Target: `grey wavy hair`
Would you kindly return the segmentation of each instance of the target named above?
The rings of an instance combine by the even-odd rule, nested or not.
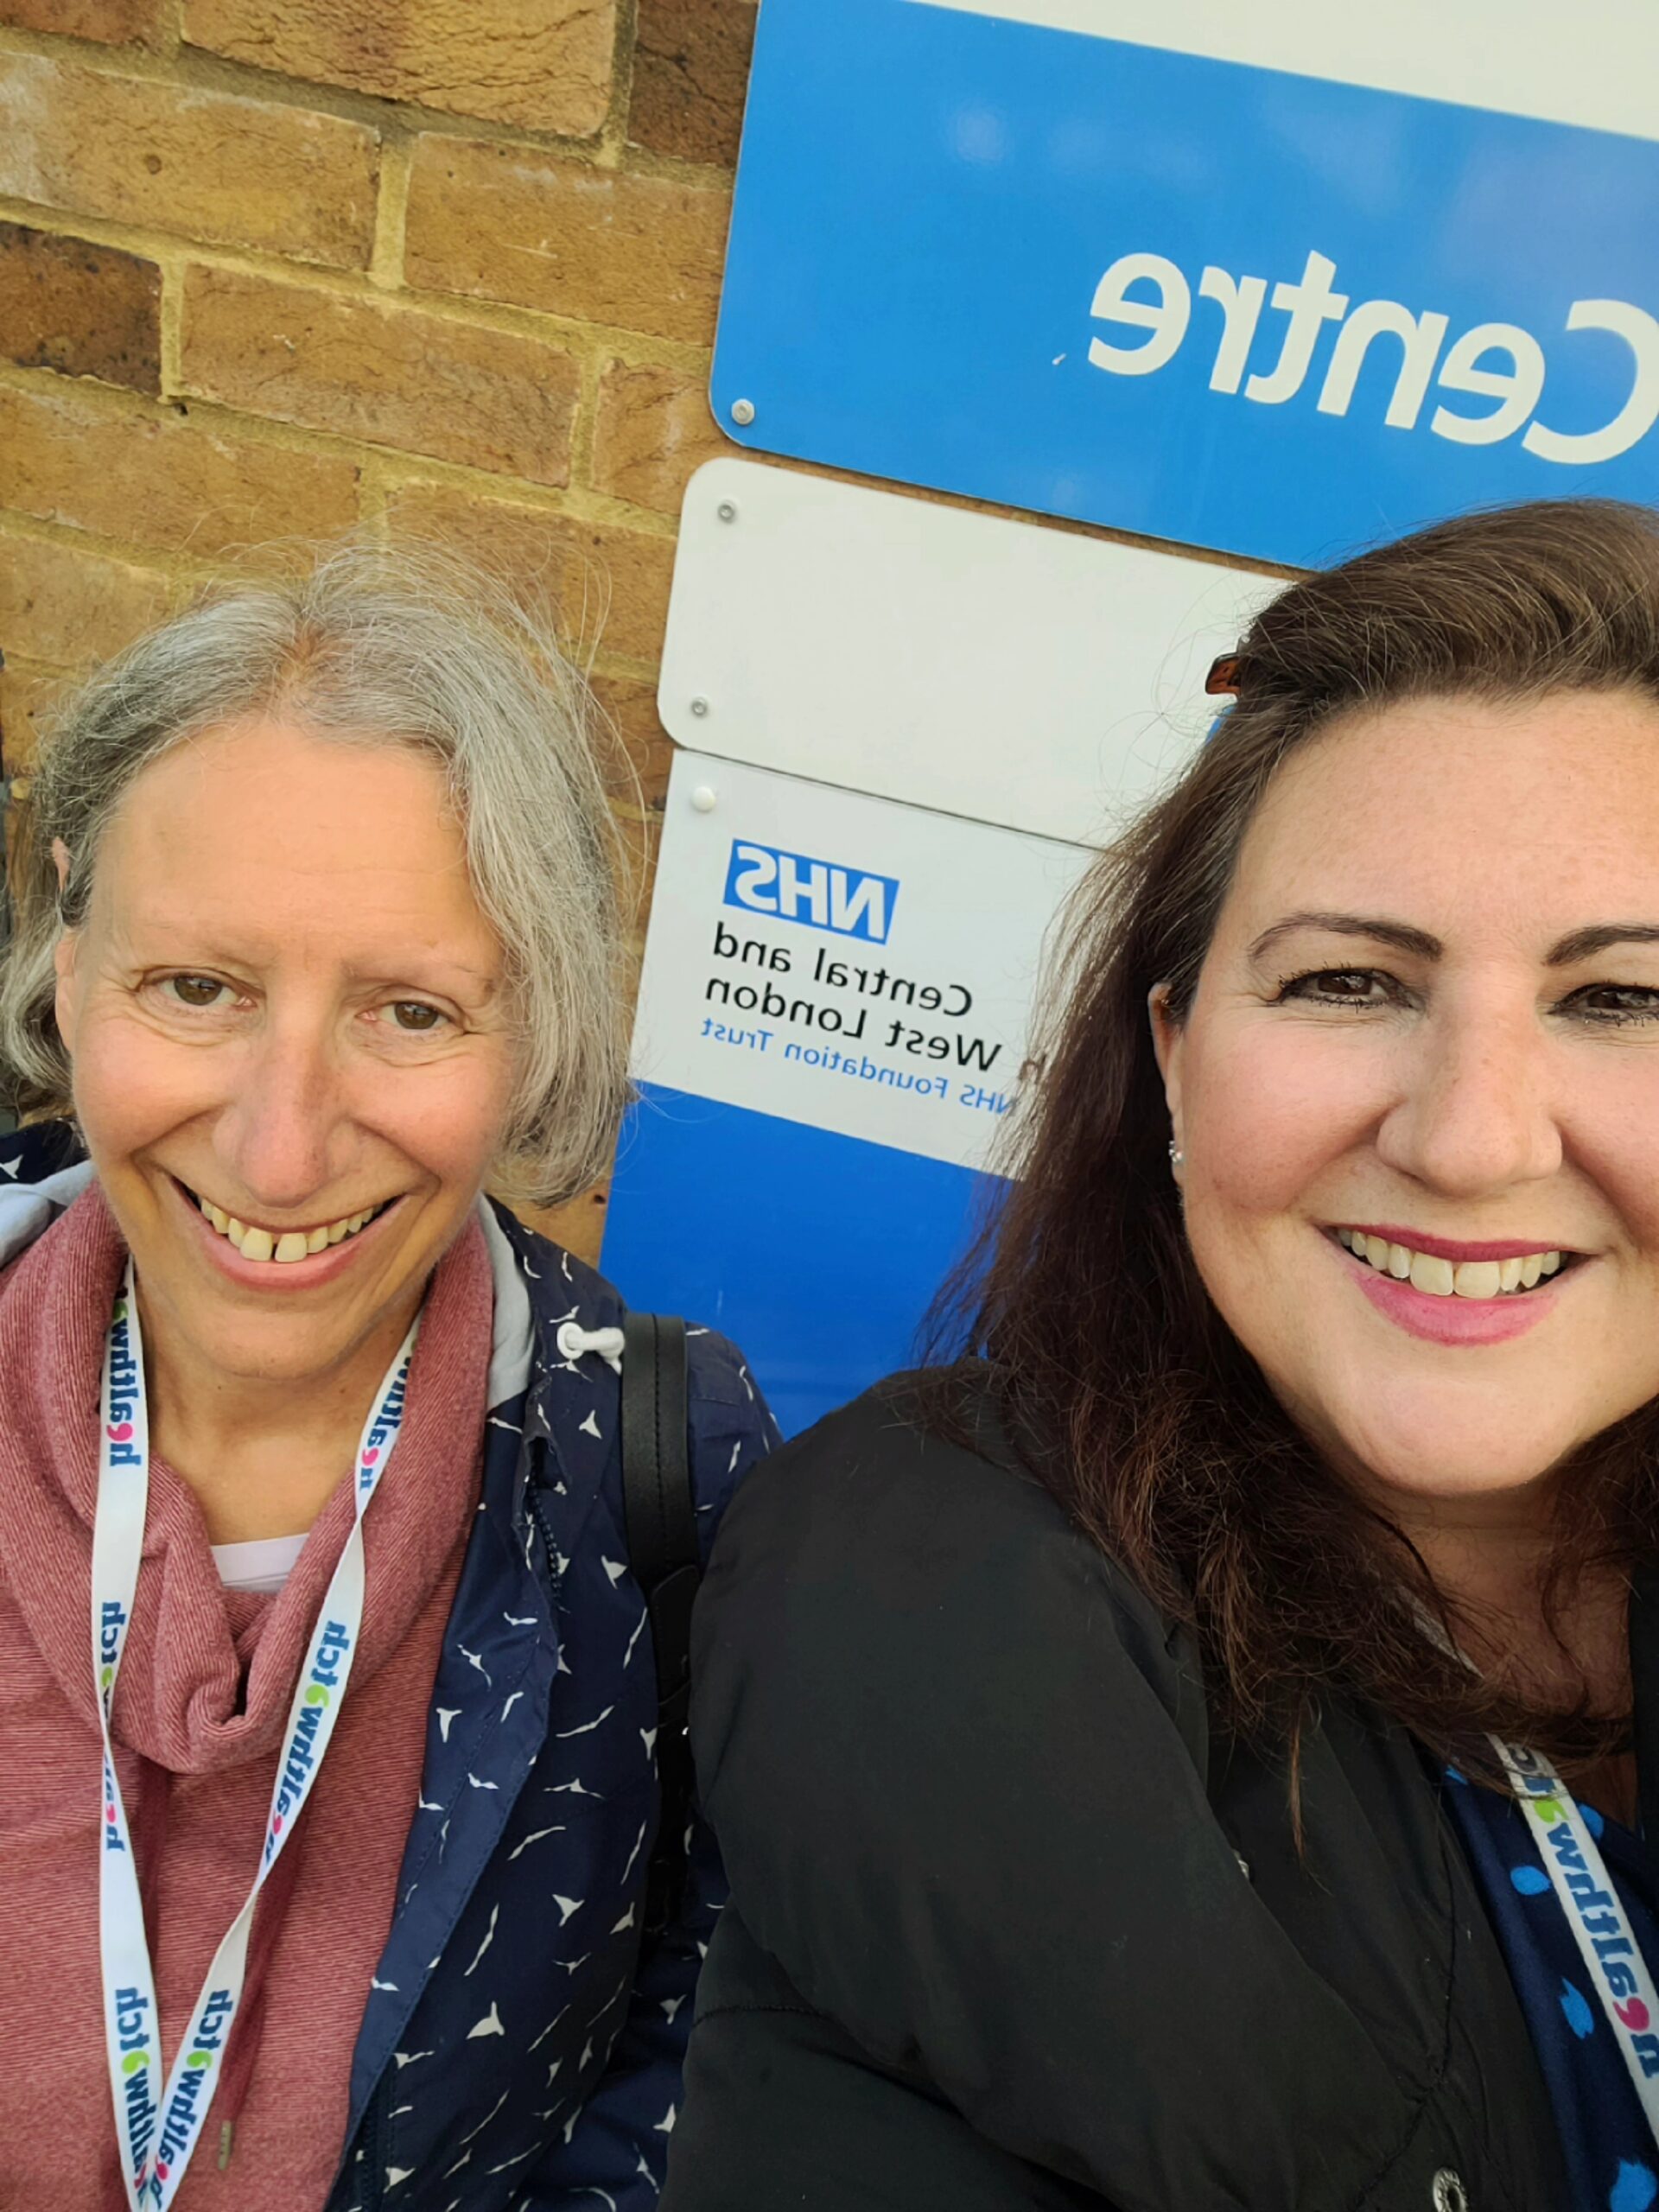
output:
[[[54,1020],[55,944],[86,917],[103,835],[135,778],[168,750],[211,729],[276,711],[314,733],[416,749],[441,763],[464,838],[474,893],[501,943],[519,1032],[519,1080],[493,1183],[512,1196],[551,1205],[587,1188],[607,1167],[627,1093],[623,974],[626,861],[594,748],[597,711],[585,680],[562,656],[548,619],[501,582],[445,552],[351,544],[324,551],[291,579],[226,586],[132,644],[79,687],[54,719],[21,814],[13,873],[13,931],[0,961],[0,1083],[24,1114],[73,1111],[72,1069]],[[57,839],[72,857],[61,893],[52,850]]]

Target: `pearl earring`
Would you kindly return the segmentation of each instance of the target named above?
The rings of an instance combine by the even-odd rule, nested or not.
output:
[[[1168,1148],[1171,1168],[1173,1173],[1179,1173],[1185,1165],[1185,1152],[1172,1140],[1169,1144]]]

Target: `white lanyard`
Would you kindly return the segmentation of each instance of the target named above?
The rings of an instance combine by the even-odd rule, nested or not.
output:
[[[257,1872],[247,1897],[217,1950],[160,2095],[160,2025],[131,1840],[114,1766],[109,1715],[136,1593],[146,1516],[149,1445],[143,1349],[130,1261],[109,1330],[103,1376],[99,1486],[92,1543],[91,1628],[103,1748],[100,1872],[100,1947],[105,2024],[113,2104],[126,2196],[133,2212],[170,2204],[200,2137],[243,1988],[250,1933],[258,1894],[293,1829],[327,1748],[352,1667],[363,1609],[365,1573],[361,1523],[400,1433],[418,1315],[391,1364],[364,1429],[357,1454],[353,1526],[326,1594],[290,1707]]]
[[[1575,1801],[1548,1762],[1536,1752],[1493,1737],[1494,1745],[1531,1824],[1546,1870],[1578,1945],[1656,2140],[1659,2140],[1659,1997],[1601,1854]]]

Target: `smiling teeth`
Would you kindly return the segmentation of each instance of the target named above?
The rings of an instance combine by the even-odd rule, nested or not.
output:
[[[274,1233],[262,1228],[248,1226],[206,1199],[198,1198],[199,1210],[213,1229],[233,1244],[245,1258],[262,1262],[292,1263],[354,1235],[383,1209],[372,1208],[312,1230]]]
[[[1533,1287],[1542,1278],[1554,1274],[1561,1266],[1563,1255],[1560,1250],[1541,1251],[1503,1261],[1467,1262],[1459,1264],[1357,1230],[1339,1228],[1336,1233],[1339,1243],[1377,1272],[1385,1273],[1432,1295],[1488,1300]]]

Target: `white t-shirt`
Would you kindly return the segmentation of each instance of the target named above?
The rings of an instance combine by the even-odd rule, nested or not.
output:
[[[260,1594],[275,1593],[282,1589],[298,1559],[307,1540],[306,1533],[298,1535],[212,1546],[213,1554],[222,1583],[228,1589]]]

